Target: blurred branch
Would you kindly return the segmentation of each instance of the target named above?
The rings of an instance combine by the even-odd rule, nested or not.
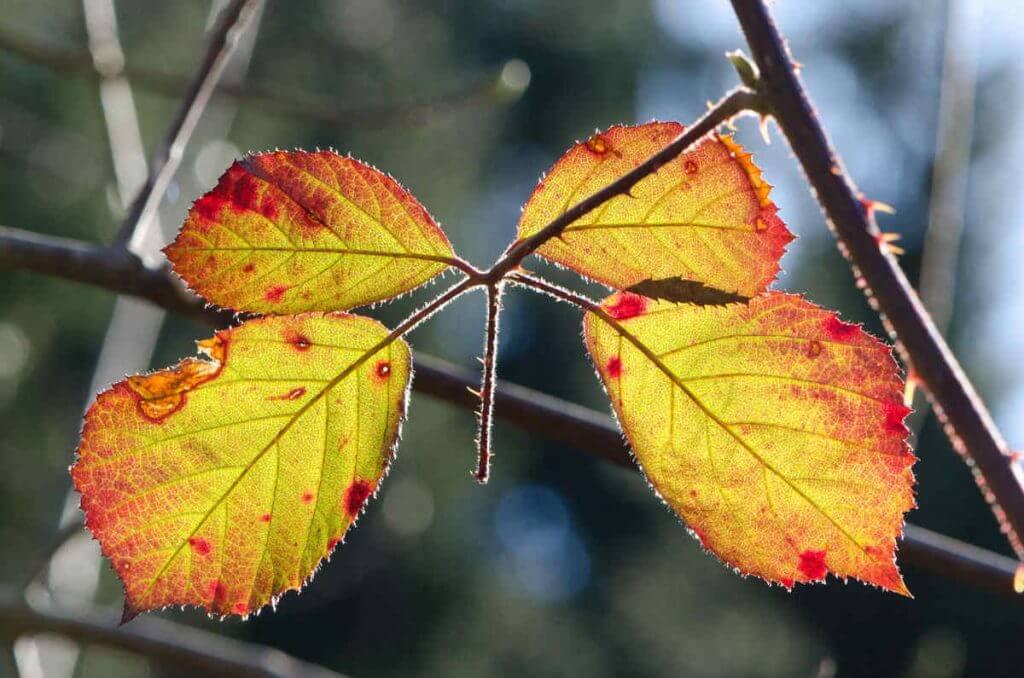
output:
[[[149,300],[156,305],[174,313],[203,322],[215,321],[224,324],[230,323],[232,314],[205,309],[202,301],[191,295],[164,269],[147,266],[135,255],[126,251],[118,252],[101,246],[0,226],[0,268],[20,269],[83,283],[119,293]]]
[[[224,10],[209,42],[205,58],[192,79],[182,98],[181,104],[152,162],[146,182],[131,204],[116,237],[114,246],[125,246],[139,225],[145,225],[156,211],[183,157],[184,149],[209,101],[226,64],[239,33],[244,27],[260,0],[232,0]]]
[[[332,126],[379,128],[389,125],[421,122],[433,113],[479,106],[500,106],[517,100],[529,84],[530,73],[525,63],[514,59],[506,62],[489,74],[478,76],[468,83],[435,97],[369,106],[353,107],[347,102],[312,96],[280,87],[248,84],[220,83],[215,87],[215,94],[253,105],[248,110],[292,120],[301,120]],[[144,68],[123,66],[116,70],[94,67],[94,59],[86,52],[59,49],[27,39],[7,28],[0,27],[0,51],[60,73],[102,80],[117,77],[126,77],[138,88],[169,97],[180,98],[187,87],[186,78]]]
[[[957,262],[964,225],[974,119],[974,100],[976,80],[975,51],[975,9],[970,1],[947,0],[946,30],[936,143],[938,148],[933,168],[928,221],[923,248],[919,286],[922,301],[940,332],[945,333],[952,315],[955,299]]]
[[[169,667],[183,675],[221,676],[264,678],[281,677],[340,678],[339,674],[292,657],[278,650],[221,636],[154,617],[138,620],[129,627],[118,627],[118,614],[94,608],[59,611],[34,608],[10,591],[0,591],[0,638],[12,640],[23,634],[55,633],[77,641],[132,652]]]
[[[146,268],[139,262],[132,264],[107,257],[103,248],[73,241],[39,236],[27,237],[26,232],[0,228],[0,267],[20,268],[88,284],[146,299],[170,311],[213,326],[221,326],[233,322],[230,314],[207,307],[196,297],[190,297],[167,270]],[[618,428],[611,418],[595,411],[525,387],[497,380],[494,392],[494,413],[497,418],[524,430],[622,467],[635,468]],[[1002,594],[1018,602],[1024,600],[1013,593],[1014,560],[908,524],[901,545],[901,561],[954,582]],[[413,389],[471,411],[479,407],[480,401],[473,391],[479,384],[479,375],[473,371],[418,352]],[[77,266],[87,256],[92,265]],[[69,528],[66,535],[70,536],[78,530]]]
[[[759,71],[759,89],[767,109],[780,125],[838,239],[841,251],[851,262],[855,276],[865,282],[869,300],[896,339],[897,347],[913,374],[931,397],[933,407],[955,449],[964,456],[1014,551],[1024,558],[1020,535],[1024,534],[1024,479],[985,406],[892,255],[881,246],[878,230],[851,179],[847,176],[796,73],[787,48],[763,0],[731,0]]]

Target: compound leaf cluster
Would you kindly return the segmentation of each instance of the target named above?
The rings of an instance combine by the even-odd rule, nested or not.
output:
[[[329,152],[292,151],[251,155],[231,166],[215,188],[195,202],[167,256],[186,284],[213,304],[258,316],[198,343],[205,356],[120,382],[100,395],[86,416],[73,476],[89,526],[126,587],[126,617],[171,605],[195,605],[215,615],[250,615],[308,581],[376,492],[394,454],[412,373],[411,353],[399,330],[342,311],[402,295],[454,266],[467,275],[466,288],[527,281],[515,268],[495,281],[458,258],[444,233],[421,205],[392,178],[354,159]],[[907,447],[903,385],[889,346],[800,297],[769,290],[791,237],[751,156],[728,137],[712,135],[541,244],[535,253],[616,290],[600,304],[566,293],[584,308],[584,340],[635,456],[654,489],[711,552],[739,571],[790,587],[836,574],[907,594],[894,558],[905,512],[913,506],[913,455]],[[584,198],[629,172],[683,132],[677,122],[613,127],[574,146],[556,162],[524,207],[514,248]]]

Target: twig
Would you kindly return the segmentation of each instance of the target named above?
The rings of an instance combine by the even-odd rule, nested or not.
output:
[[[210,41],[204,61],[196,73],[184,95],[180,106],[161,145],[152,161],[149,175],[145,184],[133,201],[115,239],[114,247],[122,247],[127,244],[138,224],[144,224],[155,212],[183,156],[184,149],[209,101],[240,31],[260,0],[233,0],[224,10]]]
[[[0,638],[13,639],[21,635],[39,633],[55,633],[83,643],[99,645],[135,653],[171,668],[182,675],[222,676],[263,678],[282,677],[341,678],[337,673],[292,657],[278,650],[221,636],[154,617],[140,620],[128,627],[117,627],[117,614],[95,608],[77,609],[72,612],[33,608],[12,592],[3,590],[0,594]]]
[[[601,460],[623,467],[635,468],[617,426],[607,415],[522,386],[496,380],[494,390],[494,416],[519,428]],[[1012,592],[1015,562],[1011,559],[908,524],[901,546],[901,561],[956,582],[999,593],[1017,602],[1024,600]],[[212,326],[222,326],[232,320],[231,316],[204,306],[197,298],[184,296],[167,271],[124,266],[116,260],[101,257],[81,275],[63,277],[146,299],[168,310]],[[103,253],[103,249],[72,241],[35,237],[27,240],[22,232],[0,228],[0,267],[10,266],[58,276],[67,268],[60,263],[75,259],[82,251]],[[469,410],[476,409],[481,401],[471,390],[479,383],[475,372],[428,355],[416,353],[414,390]],[[10,256],[11,232],[18,234],[16,256]],[[145,276],[137,282],[119,280],[118,275],[130,278],[136,275]],[[32,244],[40,240],[44,244],[36,250]],[[112,267],[104,273],[102,267]]]
[[[394,124],[409,124],[426,120],[430,114],[476,106],[498,106],[510,104],[523,95],[529,79],[513,77],[515,69],[523,69],[523,63],[513,59],[505,62],[490,72],[478,74],[469,81],[437,96],[421,99],[358,107],[353,107],[350,102],[310,96],[298,91],[290,91],[279,86],[227,83],[217,83],[215,95],[229,97],[241,103],[255,104],[248,110],[292,120],[303,120],[331,126],[357,127],[374,129]],[[43,66],[57,72],[100,80],[115,76],[110,71],[96,71],[88,53],[59,49],[26,39],[15,31],[0,26],[0,52],[15,55],[25,61]],[[179,100],[188,83],[183,76],[138,67],[125,66],[118,75],[128,78],[136,87]]]
[[[873,296],[869,297],[897,339],[897,348],[932,399],[933,406],[956,450],[967,458],[978,483],[983,486],[1001,528],[1017,555],[1024,556],[1020,536],[1024,531],[1024,494],[1020,470],[1012,462],[1007,446],[984,405],[907,280],[895,259],[881,248],[874,228],[853,184],[841,166],[841,162],[829,142],[808,97],[797,76],[785,45],[763,0],[731,0],[760,72],[760,93],[785,134],[839,240],[841,251],[848,257],[858,278],[863,278]]]
[[[500,283],[487,287],[487,308],[486,331],[481,386],[479,395],[480,399],[478,448],[478,463],[474,478],[483,485],[488,482],[491,454],[491,423],[493,411],[497,352],[498,345],[499,323],[503,285]]]

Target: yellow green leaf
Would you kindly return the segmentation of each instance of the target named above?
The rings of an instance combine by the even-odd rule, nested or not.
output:
[[[770,188],[748,155],[728,137],[709,137],[634,186],[629,195],[619,195],[568,226],[560,238],[552,239],[537,250],[544,257],[620,290],[646,281],[679,278],[696,281],[725,292],[751,297],[765,290],[778,274],[780,259],[792,237],[769,197]],[[618,179],[681,134],[684,126],[673,122],[654,122],[637,126],[615,126],[569,149],[544,177],[525,206],[519,224],[518,239],[529,237],[581,200]]]
[[[908,593],[894,561],[896,538],[901,534],[905,512],[914,506],[912,465],[915,460],[907,445],[902,383],[889,346],[798,296],[772,292],[743,303],[715,307],[659,302],[624,291],[610,297],[584,319],[585,341],[637,459],[654,489],[696,534],[704,546],[737,570],[791,587],[793,583],[822,580],[829,571],[842,578],[853,577],[899,593]]]
[[[410,351],[402,339],[388,341],[388,329],[371,319],[339,313],[258,318],[199,343],[207,359],[189,358],[172,368],[128,378],[101,394],[87,413],[73,474],[89,527],[125,585],[127,615],[171,605],[197,605],[217,615],[246,615],[273,601],[285,591],[300,588],[346,532],[377,487],[390,461],[403,415],[410,374]]]
[[[232,165],[215,188],[195,202],[176,240],[164,250],[179,275],[199,294],[215,305],[236,310],[272,314],[284,314],[315,310],[343,310],[393,297],[417,287],[445,270],[456,258],[446,235],[418,201],[391,177],[356,160],[327,151],[315,152],[293,151],[252,155]]]

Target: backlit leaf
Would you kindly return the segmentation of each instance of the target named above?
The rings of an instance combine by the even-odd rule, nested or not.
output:
[[[778,217],[776,207],[769,198],[770,188],[748,155],[727,137],[708,138],[634,186],[630,195],[619,195],[568,226],[561,239],[551,239],[537,251],[542,256],[615,288],[624,289],[648,279],[682,278],[700,282],[720,290],[750,297],[765,290],[779,272],[779,261],[793,236]],[[527,202],[520,220],[518,238],[529,237],[579,201],[617,179],[673,140],[684,128],[678,123],[656,122],[638,126],[616,126],[573,147],[558,160]]]
[[[410,351],[403,340],[386,341],[388,330],[372,319],[336,313],[261,318],[219,333],[199,345],[211,360],[187,359],[172,368],[129,378],[101,394],[86,415],[78,459],[72,470],[88,525],[126,587],[126,616],[174,604],[200,606],[217,615],[253,613],[287,590],[300,588],[346,532],[385,473],[396,442],[410,376]]]
[[[314,310],[343,310],[404,294],[445,270],[456,255],[445,235],[423,206],[392,178],[356,160],[327,151],[315,152],[293,151],[252,155],[232,165],[215,188],[194,203],[177,239],[164,250],[179,275],[199,294],[218,306],[241,311],[280,314]]]
[[[914,506],[912,465],[915,458],[907,446],[903,386],[889,348],[854,325],[840,322],[835,315],[796,296],[773,292],[753,298],[748,305],[703,307],[655,301],[627,292],[614,295],[601,304],[605,317],[590,311],[584,319],[585,342],[639,463],[656,491],[695,532],[705,547],[745,574],[753,574],[784,585],[825,579],[826,573],[856,578],[899,593],[908,593],[894,561],[896,538],[901,534],[905,512]]]

